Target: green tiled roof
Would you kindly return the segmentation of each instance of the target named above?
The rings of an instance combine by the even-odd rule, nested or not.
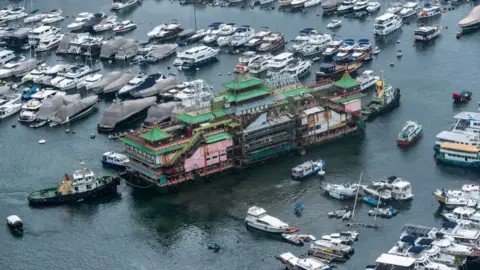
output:
[[[149,154],[156,155],[160,155],[166,153],[182,148],[183,146],[182,144],[176,145],[161,149],[157,150],[153,150],[143,145],[124,137],[119,139],[126,144],[145,152]]]
[[[257,97],[268,95],[271,92],[264,90],[254,90],[249,92],[241,93],[236,95],[233,93],[228,93],[224,95],[227,96],[227,102],[239,102]]]
[[[169,138],[172,136],[160,130],[160,129],[155,122],[151,129],[147,132],[140,135],[143,139],[153,142],[154,141],[160,141],[164,139]]]
[[[197,115],[193,115],[186,113],[185,114],[177,115],[176,118],[181,121],[190,124],[196,124],[200,123],[207,122],[217,117],[225,116],[227,114],[222,110],[219,110],[215,111],[202,114]]]
[[[312,90],[308,88],[303,87],[292,90],[283,92],[282,95],[286,97],[291,97],[301,95],[301,94],[308,93],[312,92]]]
[[[205,142],[209,144],[220,141],[230,139],[232,138],[230,134],[226,133],[219,133],[205,138]]]
[[[361,84],[360,82],[352,78],[348,72],[345,72],[343,76],[340,80],[333,82],[334,85],[338,87],[344,88],[344,89],[353,87],[358,86]]]
[[[231,89],[229,90],[248,88],[254,86],[263,84],[263,81],[259,79],[249,76],[250,75],[240,73],[236,76],[235,80],[230,82],[223,85],[226,88]]]

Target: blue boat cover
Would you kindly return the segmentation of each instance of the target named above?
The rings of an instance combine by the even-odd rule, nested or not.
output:
[[[418,254],[422,252],[425,248],[421,246],[412,246],[408,251],[408,252]]]
[[[305,33],[309,33],[313,31],[315,29],[311,28],[306,28],[301,30],[298,32]]]
[[[417,243],[417,245],[423,246],[427,246],[431,245],[434,240],[430,238],[421,238]]]
[[[369,43],[369,39],[360,39],[359,38],[358,43]]]
[[[456,227],[457,225],[457,223],[455,222],[446,221],[442,224],[442,228],[447,228],[452,229]]]
[[[331,63],[323,63],[321,64],[320,65],[320,69],[327,69],[335,67],[335,65]]]
[[[401,240],[402,242],[411,243],[413,244],[417,238],[416,236],[412,235],[406,235],[402,237]]]
[[[303,207],[302,203],[296,203],[295,208],[298,209],[303,209]]]
[[[351,45],[355,44],[355,40],[351,39],[346,39],[344,40],[346,44]]]

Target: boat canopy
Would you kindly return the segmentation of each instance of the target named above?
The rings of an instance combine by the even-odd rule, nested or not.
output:
[[[111,39],[102,44],[100,55],[101,58],[109,58],[113,56],[119,49],[121,47],[129,41],[126,38],[122,37],[115,37]]]
[[[136,91],[131,93],[134,97],[147,97],[154,96],[169,90],[173,88],[179,83],[177,78],[174,76],[170,76],[160,81],[159,81],[152,86],[146,89],[140,91]]]
[[[164,44],[162,45],[158,45],[149,55],[157,59],[161,59],[170,54],[172,51],[177,49],[179,45],[175,44]]]
[[[148,109],[147,117],[144,122],[147,124],[151,124],[154,122],[158,122],[156,123],[162,122],[166,120],[172,116],[173,109],[180,104],[181,104],[181,102],[175,101],[170,101],[172,102],[168,102],[159,104],[155,104]]]
[[[327,73],[332,72],[335,70],[336,65],[331,63],[322,63],[320,66],[320,71]]]
[[[124,86],[132,79],[136,76],[132,73],[125,73],[104,87],[103,92],[104,94],[117,91]]]
[[[442,223],[442,228],[452,229],[455,228],[458,224],[456,222],[446,221]]]
[[[127,42],[120,47],[118,48],[116,56],[123,57],[129,58],[128,57],[136,55],[138,51],[139,47],[138,43],[134,40],[132,39],[128,39]]]
[[[17,30],[13,32],[12,36],[16,38],[22,38],[27,36],[32,29],[33,28],[21,28],[17,29]]]
[[[114,71],[106,74],[97,82],[93,83],[90,88],[91,90],[95,92],[99,92],[103,91],[104,88],[119,78],[123,75],[123,73],[119,71]]]
[[[417,245],[423,246],[427,246],[431,245],[434,241],[434,239],[428,238],[421,238],[421,240],[420,238],[418,242],[417,240]]]
[[[74,103],[81,100],[80,94],[74,94],[72,95],[56,95],[49,98],[44,101],[38,112],[38,119],[41,120],[51,120],[56,114],[62,105],[66,105],[70,103]]]
[[[345,39],[344,41],[346,45],[354,45],[355,44],[355,40],[353,39]]]
[[[408,250],[408,252],[412,253],[417,254],[421,253],[425,248],[424,247],[415,245],[415,246],[410,247]]]
[[[480,6],[475,6],[471,11],[466,17],[459,22],[459,26],[462,27],[467,27],[475,24],[480,22]]]
[[[108,108],[104,111],[103,117],[99,125],[101,127],[115,127],[116,124],[141,111],[153,105],[156,101],[156,97],[148,97],[148,98],[132,100],[122,101],[116,101]]]
[[[417,238],[416,236],[412,235],[406,235],[402,237],[401,240],[402,242],[409,243],[414,243]]]
[[[343,89],[347,89],[359,86],[361,83],[358,81],[352,78],[348,72],[346,70],[343,76],[340,80],[333,82],[334,85]]]
[[[75,116],[90,107],[94,106],[98,101],[98,95],[93,95],[80,100],[75,100],[72,102],[66,102],[60,107],[55,115],[51,120],[53,122],[61,124],[69,121],[69,119]]]

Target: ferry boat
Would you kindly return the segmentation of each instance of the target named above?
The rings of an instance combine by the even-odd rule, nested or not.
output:
[[[470,91],[465,90],[461,90],[453,93],[452,97],[455,103],[464,103],[470,100],[471,100],[472,92]]]
[[[82,158],[80,161],[80,169],[73,172],[72,177],[65,173],[65,178],[59,186],[33,192],[27,197],[30,205],[49,205],[72,203],[78,203],[83,201],[112,193],[116,193],[117,187],[120,183],[120,177],[105,176],[97,178],[94,172],[84,166],[85,165]]]
[[[365,70],[361,75],[355,78],[355,80],[360,82],[360,89],[361,91],[365,91],[369,89],[371,87],[376,84],[376,82],[380,80],[380,76],[376,76],[372,70]]]
[[[129,160],[128,156],[121,154],[113,152],[107,152],[103,154],[102,159],[102,163],[105,165],[120,168],[124,168],[126,167],[125,163],[129,162]]]
[[[280,255],[277,259],[289,270],[329,270],[332,268],[331,267],[320,260],[311,257],[307,257],[299,258],[292,254],[293,253],[287,252],[289,253],[284,253]]]
[[[449,142],[473,146],[480,147],[480,134],[473,132],[458,130],[453,130],[451,131],[443,131],[436,135],[435,140],[434,151],[438,152],[440,148],[440,145],[444,142]]]
[[[341,200],[350,199],[355,197],[359,188],[361,188],[362,187],[356,184],[333,184],[324,182],[323,184],[322,182],[321,188],[328,194],[332,197]]]
[[[323,171],[325,167],[325,161],[321,160],[312,161],[312,160],[303,163],[293,168],[292,167],[291,174],[293,179],[296,180],[302,180],[315,174],[319,172],[319,171]]]
[[[407,121],[401,132],[398,135],[397,139],[397,143],[399,146],[403,146],[407,147],[410,146],[420,139],[422,135],[423,129],[422,125],[419,124],[413,121]]]
[[[397,30],[397,29],[401,28],[402,24],[402,19],[398,16],[394,14],[388,13],[386,13],[381,16],[380,16],[375,19],[374,30],[374,35],[378,35],[383,36],[387,35]]]
[[[364,60],[372,54],[372,45],[368,39],[359,39],[357,43],[357,47],[355,48],[353,52],[347,59],[350,61],[362,61]]]
[[[362,107],[362,114],[366,117],[367,121],[370,121],[382,114],[384,114],[390,111],[399,106],[401,94],[400,93],[400,89],[394,87],[385,83],[384,78],[376,83],[377,91],[377,98],[367,104],[367,106]]]
[[[438,6],[429,4],[425,4],[425,6],[422,10],[417,13],[418,19],[424,19],[433,17],[439,15],[441,15],[441,10]]]
[[[441,34],[442,28],[441,26],[423,26],[416,29],[415,30],[414,35],[415,41],[429,41],[435,38]]]
[[[279,233],[277,234],[285,233],[286,230],[289,229],[289,225],[286,223],[274,217],[267,215],[267,212],[262,208],[255,206],[253,206],[248,209],[246,218],[245,219],[246,226],[248,226],[260,230],[271,233]]]
[[[338,53],[334,56],[333,56],[332,60],[335,61],[339,62],[347,60],[349,56],[351,56],[354,51],[355,50],[359,47],[358,46],[353,39],[346,39],[343,45],[339,48]]]
[[[343,40],[332,40],[326,48],[323,54],[326,57],[332,57],[337,54],[340,47],[343,46],[344,42]]]
[[[439,152],[435,153],[435,157],[438,163],[444,163],[456,166],[471,168],[476,168],[480,167],[480,148],[476,147],[477,146],[464,145],[456,143],[445,142],[440,145]]]
[[[453,209],[459,207],[477,207],[477,203],[480,198],[480,186],[467,184],[462,186],[461,190],[453,190],[437,189],[433,192],[434,198],[438,201],[440,205],[444,206],[447,209]]]

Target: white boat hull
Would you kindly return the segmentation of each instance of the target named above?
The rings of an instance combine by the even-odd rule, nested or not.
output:
[[[9,108],[3,111],[0,110],[0,119],[3,119],[8,117],[17,113],[21,110],[22,105],[20,104],[12,104]]]
[[[261,225],[259,224],[246,221],[246,225],[253,228],[263,231],[267,232],[272,233],[278,234],[285,233],[285,229],[273,228],[269,226]]]

